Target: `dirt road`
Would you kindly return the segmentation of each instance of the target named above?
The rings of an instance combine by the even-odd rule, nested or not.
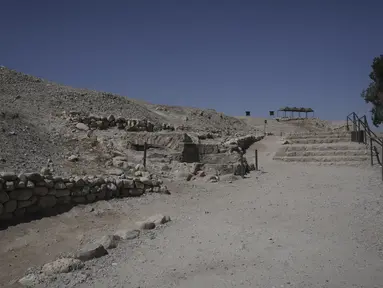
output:
[[[378,171],[343,167],[322,167],[285,164],[272,161],[268,149],[261,149],[261,160],[266,173],[230,184],[219,184],[208,188],[213,192],[202,195],[197,203],[184,203],[175,216],[174,221],[153,239],[146,239],[139,248],[132,250],[122,247],[110,256],[109,265],[102,260],[95,261],[92,270],[101,272],[77,287],[271,287],[382,287],[383,279],[382,245],[380,240],[383,235],[382,220],[382,187]]]
[[[260,163],[265,173],[254,172],[249,178],[231,183],[198,184],[192,189],[184,189],[182,193],[175,193],[167,198],[158,198],[137,206],[143,210],[170,215],[173,220],[163,229],[146,235],[134,243],[122,243],[107,256],[87,262],[86,269],[67,274],[46,285],[46,287],[204,287],[348,287],[383,287],[383,245],[381,241],[383,236],[382,195],[383,187],[378,170],[349,167],[323,167],[275,162],[271,161],[273,145],[256,144],[260,151]]]

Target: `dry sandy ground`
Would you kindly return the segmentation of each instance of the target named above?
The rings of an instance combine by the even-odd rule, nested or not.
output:
[[[59,277],[44,287],[265,287],[383,287],[383,257],[382,196],[382,184],[379,170],[350,167],[326,167],[272,162],[272,153],[277,147],[276,138],[268,137],[267,143],[258,143],[252,147],[260,150],[260,163],[264,173],[254,172],[249,178],[231,183],[196,184],[195,188],[188,186],[173,186],[173,195],[151,195],[136,199],[117,200],[99,203],[94,212],[79,208],[66,214],[21,225],[0,232],[1,261],[0,268],[0,282],[9,288],[9,280],[19,278],[28,267],[42,264],[53,259],[61,252],[67,252],[90,239],[99,237],[119,227],[128,227],[133,220],[156,213],[169,214],[173,219],[166,227],[146,235],[137,241],[121,243],[105,257],[87,262],[85,269]],[[109,204],[111,209],[105,209]]]

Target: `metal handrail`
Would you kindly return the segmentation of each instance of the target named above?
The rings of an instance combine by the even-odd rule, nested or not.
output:
[[[370,128],[368,124],[366,115],[364,115],[362,116],[363,120],[359,117],[357,115],[354,111],[347,116],[347,129],[349,130],[348,120],[349,120],[355,125],[362,125],[367,133],[368,133],[371,138],[371,135],[375,136],[373,140],[375,141],[383,147],[383,142]],[[353,117],[353,119],[350,118],[351,114]],[[355,132],[355,129],[354,130]],[[360,129],[359,130],[360,132]]]
[[[383,164],[382,166],[383,160],[383,140],[378,137],[370,128],[368,124],[366,115],[361,116],[363,117],[358,117],[358,115],[354,112],[353,112],[348,115],[346,119],[347,123],[347,129],[349,132],[349,119],[353,125],[353,131],[361,131],[361,126],[364,128],[366,136],[364,140],[364,144],[368,145],[367,136],[369,136],[370,142],[369,140],[371,162],[371,166],[373,166],[373,149],[376,155],[378,164],[382,167],[382,181],[383,179]],[[381,148],[381,155],[382,159],[379,158],[379,152],[376,147],[373,143],[373,142],[377,143]],[[360,144],[359,137],[359,133],[357,135],[358,141]]]

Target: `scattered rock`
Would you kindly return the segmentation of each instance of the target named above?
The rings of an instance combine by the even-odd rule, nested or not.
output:
[[[240,179],[239,177],[232,174],[228,174],[226,175],[222,175],[220,179],[222,181],[232,183],[234,181],[236,181]]]
[[[48,176],[52,175],[52,171],[47,167],[43,167],[41,170],[41,174],[47,176]]]
[[[146,170],[143,164],[137,164],[135,168],[136,171],[146,171]]]
[[[165,164],[165,166],[164,164],[161,168],[162,171],[171,171],[172,169],[172,168]]]
[[[152,180],[148,177],[140,177],[140,182],[146,185],[152,185]]]
[[[82,123],[78,123],[77,122],[76,127],[78,130],[87,131],[89,130],[89,128],[86,124]]]
[[[75,162],[79,160],[79,157],[76,155],[72,155],[68,157],[68,161],[73,162]]]
[[[38,277],[34,274],[29,274],[25,276],[18,281],[20,284],[26,287],[35,287],[39,282]]]
[[[161,185],[159,189],[159,193],[166,194],[170,195],[171,194],[166,185]]]
[[[212,175],[208,177],[207,180],[208,181],[214,183],[219,181],[219,176],[215,175]]]
[[[115,232],[114,236],[116,236],[123,240],[132,240],[139,237],[140,233],[140,230],[136,230],[136,229],[134,230],[119,230]]]
[[[199,177],[205,177],[206,175],[207,174],[203,171],[200,171],[197,173]]]
[[[156,226],[154,222],[148,222],[145,221],[141,222],[137,222],[136,224],[140,229],[145,230],[151,230],[155,228]]]
[[[50,275],[62,273],[67,273],[76,270],[78,270],[84,267],[84,263],[77,259],[69,258],[62,258],[46,264],[42,267],[42,272],[48,275]]]
[[[190,174],[187,175],[186,180],[186,181],[190,181],[193,177],[194,175],[190,173]]]
[[[106,172],[108,173],[106,174],[119,176],[125,173],[124,172],[122,169],[116,168],[111,168],[113,169],[108,169]]]
[[[156,225],[159,225],[164,224],[170,221],[172,221],[171,220],[170,216],[165,216],[161,214],[157,214],[148,218],[145,222],[152,222]]]
[[[89,244],[89,245],[85,247],[77,254],[76,259],[78,259],[82,261],[88,261],[95,258],[99,258],[108,254],[107,250],[105,249],[103,245],[94,243],[93,244]]]
[[[112,165],[115,167],[126,169],[130,168],[129,167],[128,160],[126,157],[122,156],[117,156],[112,159]]]
[[[97,242],[98,244],[103,246],[106,249],[111,249],[116,248],[120,239],[120,237],[116,235],[105,235],[98,241]]]

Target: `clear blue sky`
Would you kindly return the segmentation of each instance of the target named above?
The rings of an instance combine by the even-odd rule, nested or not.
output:
[[[262,1],[250,0],[213,1],[147,0],[105,1],[90,0],[72,1],[13,0],[1,2],[0,32],[0,64],[24,72],[76,87],[82,87],[112,92],[157,103],[213,108],[231,115],[243,115],[245,110],[250,110],[253,115],[266,116],[269,110],[275,110],[284,105],[311,107],[317,111],[316,115],[325,119],[343,119],[350,111],[365,112],[370,108],[360,97],[360,91],[368,85],[370,68],[373,57],[383,53],[382,15],[383,1],[299,0]]]

